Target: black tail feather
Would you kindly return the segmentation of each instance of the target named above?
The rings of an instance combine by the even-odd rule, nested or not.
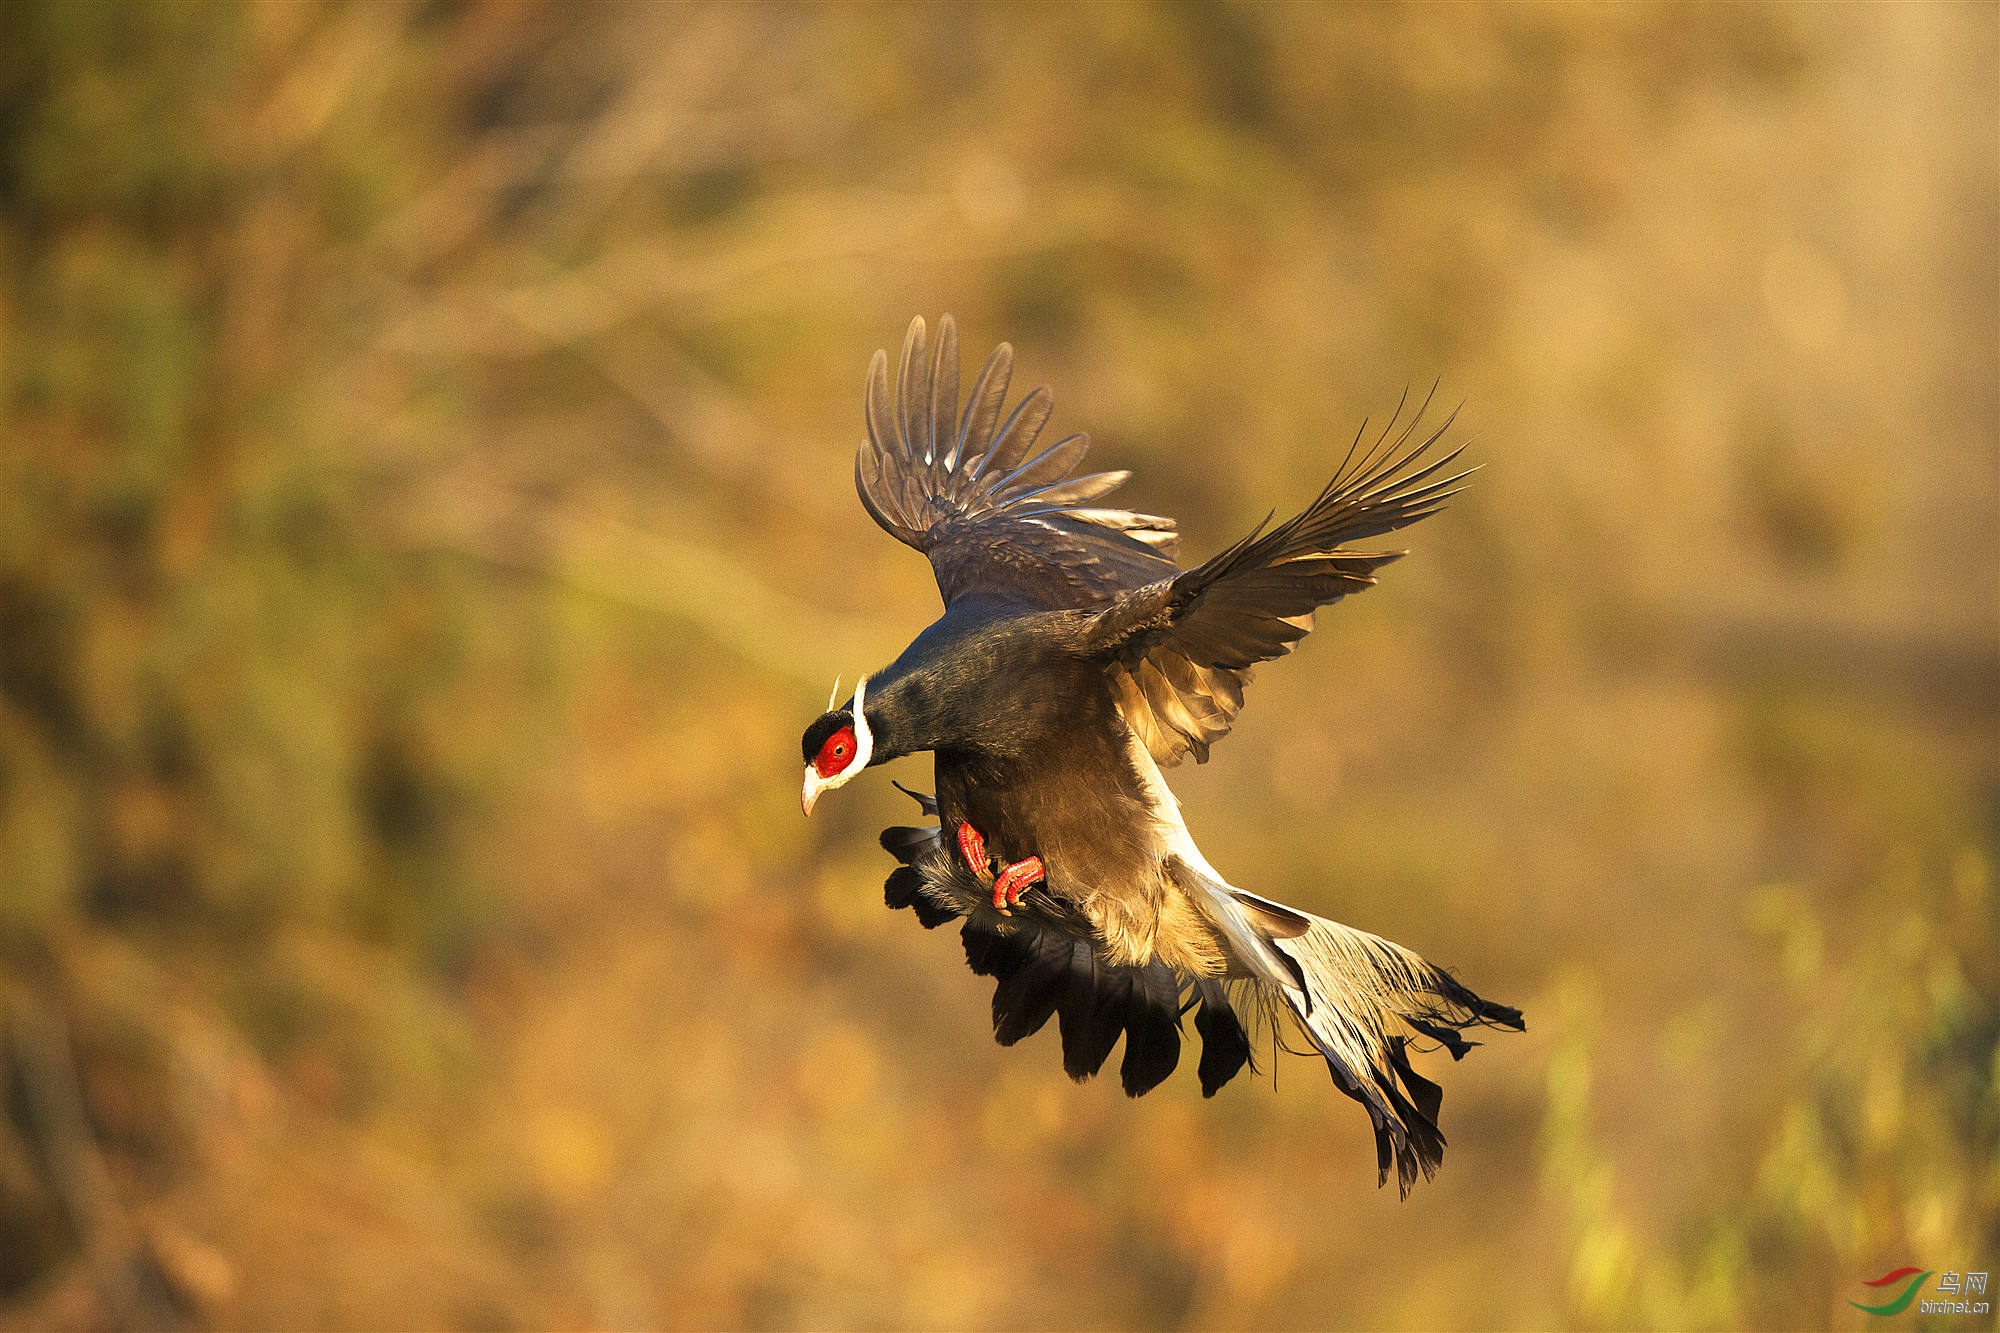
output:
[[[938,803],[933,795],[913,791],[892,779],[891,783],[900,791],[916,800],[925,815],[937,817],[939,813]]]
[[[1019,960],[996,986],[992,1007],[996,1041],[1008,1047],[1040,1030],[1057,1009],[1071,960],[1070,943],[1047,932],[1036,932],[1032,938],[1024,934],[1014,936]]]
[[[1059,1009],[1064,1069],[1072,1079],[1080,1081],[1096,1074],[1108,1057],[1124,1027],[1124,1013],[1131,996],[1130,969],[1116,968],[1101,963],[1086,940],[1073,941],[1073,960],[1064,998]]]
[[[1177,1066],[1180,1053],[1179,986],[1171,970],[1156,962],[1132,970],[1131,1001],[1127,1011],[1125,1056],[1121,1065],[1121,1083],[1128,1096],[1138,1097],[1165,1080]]]
[[[1407,1061],[1402,1037],[1391,1040],[1391,1072],[1374,1071],[1360,1077],[1332,1058],[1326,1060],[1334,1082],[1341,1091],[1363,1105],[1370,1115],[1377,1146],[1379,1182],[1386,1185],[1392,1167],[1395,1171],[1401,1196],[1406,1198],[1419,1177],[1432,1180],[1442,1161],[1446,1141],[1436,1122],[1442,1099],[1440,1086],[1416,1074]]]
[[[880,844],[905,866],[911,866],[937,842],[938,832],[937,827],[892,826],[883,830],[880,836]]]
[[[1200,978],[1193,984],[1201,1006],[1195,1016],[1195,1025],[1204,1046],[1198,1069],[1204,1097],[1211,1097],[1252,1059],[1248,1034],[1230,1002],[1225,986],[1216,979]]]

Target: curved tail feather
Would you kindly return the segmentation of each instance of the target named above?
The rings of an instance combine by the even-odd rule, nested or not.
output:
[[[1438,1085],[1416,1073],[1407,1058],[1411,1034],[1433,1038],[1459,1059],[1475,1044],[1462,1037],[1463,1030],[1480,1025],[1525,1030],[1520,1010],[1483,1000],[1444,971],[1413,952],[1378,936],[1310,915],[1310,928],[1301,935],[1273,940],[1274,947],[1294,961],[1307,982],[1303,991],[1284,987],[1278,995],[1327,1063],[1336,1086],[1368,1109],[1376,1136],[1379,1174],[1385,1185],[1392,1163],[1405,1198],[1419,1174],[1430,1180],[1441,1162],[1446,1141],[1437,1124],[1442,1093]]]
[[[887,906],[912,909],[927,929],[958,920],[968,964],[977,975],[994,977],[993,1022],[997,1041],[1010,1046],[1058,1020],[1065,1073],[1080,1081],[1097,1074],[1123,1036],[1122,1084],[1128,1095],[1140,1096],[1172,1074],[1181,1056],[1182,1018],[1191,1008],[1202,1048],[1198,1071],[1204,1096],[1211,1096],[1247,1065],[1255,1072],[1247,1029],[1231,997],[1257,1015],[1274,1014],[1281,1004],[1327,1062],[1334,1084],[1365,1107],[1374,1126],[1381,1183],[1393,1168],[1405,1198],[1419,1176],[1429,1180],[1440,1166],[1446,1141],[1438,1125],[1443,1091],[1412,1068],[1412,1039],[1432,1039],[1458,1059],[1476,1044],[1463,1034],[1479,1026],[1524,1030],[1520,1010],[1484,1000],[1441,968],[1392,941],[1234,889],[1183,861],[1180,882],[1202,888],[1211,916],[1227,920],[1233,949],[1238,935],[1255,935],[1259,953],[1237,959],[1231,977],[1181,977],[1156,959],[1141,966],[1116,965],[1098,956],[1090,922],[1073,907],[1050,894],[1034,894],[1009,916],[994,911],[989,890],[950,853],[937,825],[886,829],[881,844],[901,862],[885,884]],[[931,798],[909,792],[931,814]]]

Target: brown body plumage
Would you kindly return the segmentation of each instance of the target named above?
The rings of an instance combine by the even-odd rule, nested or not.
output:
[[[866,508],[888,532],[930,556],[946,613],[805,734],[806,805],[875,761],[930,749],[936,755],[936,828],[889,830],[884,842],[905,864],[889,884],[891,905],[915,907],[928,925],[962,916],[969,962],[997,979],[995,1032],[1007,1042],[1061,1016],[1066,1069],[1080,1077],[1096,1071],[1123,1030],[1127,1090],[1141,1093],[1174,1068],[1184,994],[1204,1043],[1202,1084],[1211,1093],[1248,1059],[1248,1043],[1231,994],[1292,1018],[1327,1061],[1337,1084],[1371,1111],[1384,1177],[1393,1164],[1404,1189],[1441,1159],[1437,1088],[1409,1065],[1409,1039],[1426,1036],[1463,1055],[1462,1028],[1481,1023],[1520,1027],[1519,1012],[1485,1002],[1417,955],[1369,934],[1256,897],[1226,883],[1195,847],[1160,770],[1191,754],[1200,762],[1240,712],[1253,665],[1286,653],[1311,630],[1316,609],[1364,587],[1401,552],[1350,548],[1434,514],[1459,477],[1443,474],[1457,453],[1428,457],[1444,428],[1417,438],[1417,416],[1353,447],[1327,488],[1296,518],[1256,532],[1194,569],[1178,570],[1172,521],[1095,505],[1126,473],[1071,477],[1089,442],[1077,435],[1032,454],[1051,404],[1039,388],[1002,420],[1012,355],[1004,343],[990,358],[958,412],[956,332],[947,316],[931,356],[922,320],[913,323],[893,398],[884,353],[870,366],[867,440],[857,457],[856,482]],[[975,830],[999,863],[1032,868],[1041,885],[1013,907],[986,899],[994,867],[965,865],[948,838]]]

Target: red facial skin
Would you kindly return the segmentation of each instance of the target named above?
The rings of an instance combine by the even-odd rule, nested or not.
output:
[[[813,767],[821,778],[829,778],[843,771],[852,761],[857,751],[855,732],[851,726],[842,728],[826,739],[814,760]]]

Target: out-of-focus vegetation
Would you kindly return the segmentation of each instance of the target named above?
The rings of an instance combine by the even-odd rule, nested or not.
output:
[[[2000,1268],[2000,910],[2000,266],[2000,30],[1991,7],[721,7],[15,1],[0,10],[0,1326],[62,1326],[1860,1326],[1845,1299],[1889,1267]],[[1375,1188],[1365,1120],[1303,1060],[1205,1103],[1184,1077],[1139,1102],[1064,1081],[1048,1036],[1000,1052],[954,942],[882,910],[873,831],[910,813],[884,780],[863,781],[798,819],[796,736],[832,679],[885,661],[935,608],[925,565],[867,523],[849,484],[864,363],[914,315],[950,309],[977,355],[1004,336],[1142,508],[1178,514],[1197,556],[1312,491],[1361,417],[1441,375],[1486,471],[1383,580],[1262,677],[1237,734],[1179,782],[1205,849],[1238,883],[1408,942],[1531,1018],[1448,1075],[1444,1174],[1405,1205]]]

